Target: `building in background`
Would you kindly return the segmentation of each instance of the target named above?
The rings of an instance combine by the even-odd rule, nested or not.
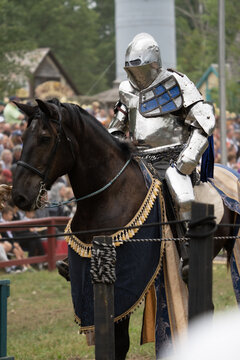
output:
[[[14,55],[14,61],[21,67],[22,71],[18,72],[18,74],[12,74],[13,78],[20,86],[16,93],[20,98],[31,99],[38,97],[42,99],[46,99],[54,97],[60,98],[63,97],[69,98],[77,96],[79,94],[78,90],[74,84],[54,55],[50,48],[39,48],[32,51],[22,53],[22,56],[18,56]]]
[[[124,69],[123,70],[125,53],[128,45],[135,35],[142,32],[146,32],[153,36],[159,45],[163,64],[164,67],[176,68],[176,38],[175,15],[175,7],[174,0],[115,0],[115,19],[116,41],[116,80],[121,81],[125,79],[126,75]]]
[[[219,79],[218,64],[211,64],[205,72],[197,83],[196,85],[206,101],[213,101],[213,99],[211,93],[214,90],[218,92],[219,84]],[[231,69],[230,65],[226,63],[226,72],[228,79],[232,78]]]

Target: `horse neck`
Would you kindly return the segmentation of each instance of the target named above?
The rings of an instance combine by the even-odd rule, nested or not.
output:
[[[78,143],[80,144],[75,163],[70,173],[68,174],[75,197],[79,198],[102,188],[115,177],[127,161],[127,157],[116,143],[115,140],[98,126],[95,128],[88,125],[88,129],[84,132],[84,143],[80,136]]]
[[[72,222],[72,230],[101,228],[111,226],[123,226],[127,224],[135,214],[140,206],[146,194],[146,189],[144,181],[139,168],[135,161],[131,161],[117,179],[106,189],[100,193],[84,200],[77,201],[77,209]],[[70,182],[76,199],[91,194],[104,187],[119,174],[129,158],[129,154],[124,152],[119,145],[110,135],[102,137],[101,134],[94,134],[90,132],[88,137],[85,137],[84,145],[76,156],[77,161],[73,169],[69,175]],[[82,240],[88,240],[83,238]]]

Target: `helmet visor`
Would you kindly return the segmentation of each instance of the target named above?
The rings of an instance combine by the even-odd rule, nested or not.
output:
[[[157,75],[157,71],[155,67],[154,68],[153,63],[149,64],[148,64],[140,66],[125,66],[124,68],[128,75],[128,77],[131,83],[136,86],[140,89],[144,89],[150,85],[155,79]]]

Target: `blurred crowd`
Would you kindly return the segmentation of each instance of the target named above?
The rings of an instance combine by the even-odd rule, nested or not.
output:
[[[227,166],[240,173],[240,115],[237,115],[233,118],[227,118],[226,127],[226,139],[227,159]],[[218,125],[214,131],[214,147],[215,159],[215,163],[221,163],[221,148],[220,129]],[[218,118],[216,123],[218,124]]]

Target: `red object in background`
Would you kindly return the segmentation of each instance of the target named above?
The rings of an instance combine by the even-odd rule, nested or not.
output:
[[[57,239],[56,244],[56,254],[67,254],[68,252],[68,247],[67,242],[63,239]],[[48,243],[47,238],[46,240],[42,240],[42,244],[45,252],[46,254],[48,251]]]

